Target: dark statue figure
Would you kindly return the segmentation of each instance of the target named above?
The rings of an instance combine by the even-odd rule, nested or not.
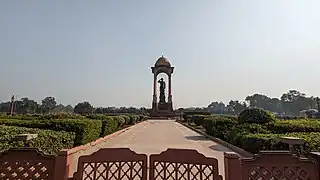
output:
[[[158,82],[159,84],[160,82],[160,99],[159,103],[165,103],[165,91],[166,85],[164,80],[163,79],[162,77]]]

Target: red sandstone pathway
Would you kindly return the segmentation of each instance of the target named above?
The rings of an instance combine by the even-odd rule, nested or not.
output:
[[[80,152],[74,155],[72,160],[72,164],[76,165],[78,157],[82,155],[87,155],[92,153],[96,151],[101,148],[113,147],[111,148],[124,147],[129,148],[137,153],[142,153],[147,155],[160,153],[168,148],[194,149],[208,157],[213,157],[218,159],[219,165],[219,172],[224,178],[224,159],[223,152],[231,152],[233,151],[219,144],[210,140],[186,127],[172,120],[149,120],[133,126],[127,131],[101,143],[85,151]],[[76,171],[76,166],[73,166],[73,172]]]

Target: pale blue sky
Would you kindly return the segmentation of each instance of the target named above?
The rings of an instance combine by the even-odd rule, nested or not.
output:
[[[150,68],[163,53],[176,68],[173,77],[173,98],[175,107],[206,106],[212,101],[220,100],[227,102],[231,99],[243,100],[248,94],[259,93],[278,97],[289,89],[297,89],[311,95],[320,95],[320,86],[311,81],[320,77],[320,0],[174,0],[163,0],[155,1],[145,0],[97,1],[63,0],[49,1],[22,1],[8,0],[0,2],[0,88],[0,101],[6,101],[14,94],[40,100],[47,96],[55,96],[58,102],[72,105],[88,99],[94,106],[151,106],[153,77]]]

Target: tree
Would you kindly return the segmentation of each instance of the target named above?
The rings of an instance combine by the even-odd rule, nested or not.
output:
[[[28,99],[29,98],[25,97],[20,99],[22,100],[20,101],[18,101],[17,104],[17,111],[19,111],[20,109],[20,113],[32,113],[32,114],[36,112],[36,111],[39,106],[39,105],[36,101]]]
[[[306,97],[306,94],[300,92],[296,90],[289,90],[288,92],[283,94],[280,98],[284,108],[284,111],[288,114],[295,115],[299,115],[302,110],[310,109],[316,106],[315,103],[315,101],[310,97]]]
[[[249,107],[247,105],[245,102],[241,103],[238,100],[236,101],[231,100],[227,106],[227,107],[230,113],[231,112],[233,114],[239,114],[239,113]]]
[[[241,112],[238,117],[238,121],[241,123],[250,123],[263,124],[268,123],[276,120],[275,119],[275,118],[271,113],[261,109],[257,108],[252,108],[250,109],[246,109]]]
[[[277,98],[271,98],[265,95],[259,94],[253,94],[255,95],[247,96],[245,100],[249,102],[249,107],[254,108],[259,108],[274,112],[281,112],[282,110],[281,101]]]
[[[48,113],[53,110],[56,106],[57,105],[56,101],[54,97],[47,97],[43,99],[42,102],[41,108],[43,113]]]
[[[65,108],[65,111],[68,113],[73,113],[74,109],[71,105],[67,105]]]
[[[90,114],[94,112],[94,108],[89,102],[85,101],[86,102],[79,103],[75,106],[74,111],[75,113],[82,114]]]
[[[219,102],[215,101],[217,102],[211,102],[213,103],[209,104],[207,108],[209,112],[215,113],[218,114],[222,114],[228,111],[227,110],[227,109],[224,103],[223,102]]]
[[[0,112],[9,112],[10,110],[10,101],[6,101],[8,102],[2,102],[0,105]]]

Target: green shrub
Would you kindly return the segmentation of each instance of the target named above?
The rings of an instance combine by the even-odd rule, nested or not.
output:
[[[187,116],[188,120],[192,122],[198,126],[203,125],[204,121],[205,118],[209,116],[206,115],[189,115],[191,116]]]
[[[239,131],[237,132],[246,133],[255,133],[266,134],[271,132],[266,128],[266,126],[259,124],[250,124],[246,123],[248,124],[240,124],[236,126],[235,130]]]
[[[188,119],[188,116],[195,115],[207,115],[207,116],[212,114],[210,112],[202,111],[191,111],[189,112],[183,112],[183,119],[186,120]]]
[[[229,130],[226,136],[226,140],[230,143],[237,146],[240,144],[240,139],[243,135],[248,134],[254,133],[265,134],[270,133],[270,132],[265,126],[258,124],[241,124],[236,126],[231,130]]]
[[[62,119],[85,119],[85,116],[79,115],[79,114],[63,113],[58,113],[56,114],[47,114],[39,116],[37,119],[44,120]]]
[[[103,120],[107,118],[108,118],[108,116],[104,114],[89,114],[91,115],[86,115],[86,118],[90,119],[99,120]]]
[[[122,117],[125,121],[124,125],[129,125],[130,123],[130,117],[126,115],[120,115],[118,116]]]
[[[124,124],[125,126],[125,119],[121,116],[109,116],[111,117],[116,120],[116,121],[118,125],[117,124],[117,129],[121,128]]]
[[[137,121],[142,121],[146,118],[145,117],[144,115],[137,115],[139,116],[139,120]]]
[[[240,137],[240,140],[238,146],[243,149],[252,153],[257,153],[262,150],[288,150],[288,145],[281,142],[281,137],[297,137],[303,139],[307,144],[307,150],[316,151],[320,151],[320,132],[302,133],[294,132],[296,133],[276,134],[245,134]]]
[[[305,133],[293,132],[295,133],[286,133],[286,136],[295,137],[297,137],[303,139],[307,144],[310,149],[309,150],[313,151],[320,152],[320,134],[319,132],[315,132]]]
[[[17,114],[12,116],[10,115],[2,115],[1,114],[0,119],[12,119],[27,120],[34,120],[38,119],[41,115],[25,115]]]
[[[240,123],[250,123],[263,124],[275,121],[276,120],[274,116],[270,113],[264,110],[256,108],[251,108],[253,109],[247,109],[242,111],[238,117],[239,124]]]
[[[128,115],[130,119],[130,120],[129,124],[132,125],[139,121],[139,117],[140,119],[139,115],[131,114],[132,115]]]
[[[63,120],[32,120],[28,121],[20,120],[16,120],[10,119],[12,120],[0,120],[0,124],[8,125],[11,126],[15,126],[31,128],[47,129],[49,130],[60,131],[75,132],[76,136],[74,141],[74,145],[77,146],[85,144],[95,140],[99,138],[101,134],[102,121],[95,121],[87,119],[83,119],[79,120],[75,119]]]
[[[62,149],[67,149],[72,148],[74,144],[75,135],[76,134],[72,132],[68,132],[60,131],[60,132],[49,130],[44,130],[33,128],[18,127],[12,126],[8,126],[0,125],[0,152],[4,151],[10,148],[17,147],[24,147],[24,143],[20,141],[15,140],[15,135],[20,134],[30,133],[34,134],[38,134],[37,138],[30,140],[29,143],[30,147],[34,147],[42,149],[45,152],[51,154],[55,154]]]
[[[8,115],[2,115],[1,114],[0,119],[10,119],[27,120],[43,120],[60,119],[83,119],[86,117],[77,114],[65,113],[59,113],[55,114],[35,114],[31,115],[27,114],[17,114],[12,116]]]
[[[280,150],[287,149],[286,145],[280,142],[280,136],[276,134],[243,134],[239,139],[239,147],[249,152],[253,153],[257,153],[262,150]]]
[[[297,132],[320,132],[320,120],[308,119],[300,119],[298,120],[277,120],[274,122],[269,124],[268,127],[273,133],[278,133]]]
[[[143,121],[148,119],[148,116],[144,115],[139,115],[139,121]]]
[[[118,127],[118,123],[116,118],[112,117],[107,117],[103,120],[102,121],[102,128],[100,137],[103,137],[110,134],[115,133],[113,132],[117,131]]]
[[[203,127],[205,128],[207,134],[211,135],[218,138],[225,139],[227,138],[227,134],[235,128],[238,122],[231,118],[220,116],[210,116],[204,119]]]

